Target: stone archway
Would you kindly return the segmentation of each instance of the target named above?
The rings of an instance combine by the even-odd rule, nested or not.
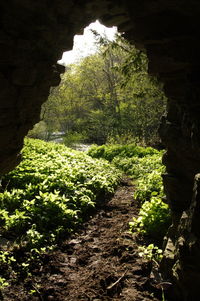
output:
[[[59,0],[55,1],[45,0],[38,1],[22,0],[9,0],[0,4],[1,23],[0,38],[0,49],[1,53],[0,68],[0,87],[0,170],[2,174],[12,169],[20,161],[20,153],[23,143],[23,138],[31,127],[39,120],[40,106],[47,99],[50,87],[59,84],[59,75],[64,69],[56,64],[63,51],[71,49],[74,34],[78,33],[89,23],[99,18],[106,25],[117,25],[120,31],[124,31],[127,39],[134,42],[139,48],[145,49],[149,58],[149,72],[157,75],[165,83],[165,91],[169,99],[167,116],[162,118],[160,134],[167,148],[167,153],[164,158],[164,162],[167,168],[167,172],[164,176],[164,183],[168,201],[172,209],[174,223],[169,232],[169,237],[167,246],[172,252],[167,252],[162,265],[164,275],[173,279],[178,296],[184,300],[197,300],[198,288],[200,281],[200,245],[199,180],[196,176],[196,188],[192,203],[194,176],[200,172],[200,84],[199,67],[200,45],[199,41],[200,33],[200,4],[195,0],[188,1],[168,0],[147,0],[135,1],[119,0],[115,1],[109,0],[100,1],[94,0]]]

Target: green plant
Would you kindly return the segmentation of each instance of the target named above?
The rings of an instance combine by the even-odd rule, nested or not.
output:
[[[164,196],[162,178],[161,174],[164,172],[164,167],[162,164],[162,157],[163,151],[158,151],[150,147],[145,148],[131,144],[128,145],[106,145],[98,146],[94,145],[89,149],[88,154],[93,157],[100,157],[112,162],[115,166],[119,168],[134,179],[137,179],[136,186],[136,190],[134,194],[134,198],[143,204],[140,210],[138,218],[134,218],[130,224],[131,230],[146,234],[160,241],[165,234],[170,223],[170,214],[168,206],[162,202],[162,197]]]
[[[1,290],[7,286],[10,284],[6,281],[6,279],[2,277],[1,277],[0,278],[0,290]]]
[[[12,254],[10,252],[6,251],[0,251],[0,262],[1,264],[5,264],[10,265],[11,263],[16,261],[16,260]]]
[[[157,152],[159,153],[152,154],[148,154],[143,157],[134,156],[129,158],[130,157],[126,157],[118,156],[113,159],[112,162],[115,166],[119,168],[134,179],[138,179],[137,186],[137,192],[139,189],[139,181],[144,181],[149,175],[151,173],[156,171],[160,175],[164,170],[164,166],[163,166],[161,161],[163,152]],[[160,181],[160,189],[162,186],[162,181]]]
[[[28,133],[28,137],[33,138],[42,139],[46,139],[47,133],[47,126],[45,122],[43,121],[38,122],[40,123],[35,124],[35,125],[32,130],[31,129]]]
[[[157,263],[160,262],[163,256],[163,251],[153,244],[149,244],[148,246],[139,246],[138,249],[139,252],[138,253],[139,256],[149,261],[155,260]]]
[[[151,199],[151,197],[157,196],[162,197],[164,194],[163,190],[163,186],[161,174],[160,170],[154,169],[151,173],[147,174],[145,174],[141,177],[139,179],[137,185],[137,189],[134,196],[135,196],[135,199],[138,200],[143,203],[143,202]]]
[[[73,147],[75,145],[79,143],[83,143],[86,139],[87,137],[83,133],[79,133],[74,131],[70,131],[70,132],[65,133],[65,135],[63,139],[64,144],[69,147]]]
[[[83,220],[90,216],[91,212],[99,201],[107,195],[113,193],[120,180],[121,172],[109,163],[103,160],[97,160],[90,157],[83,153],[70,149],[65,146],[33,139],[26,139],[22,154],[23,158],[19,166],[14,170],[2,178],[2,189],[0,193],[0,214],[1,235],[9,241],[9,252],[3,250],[0,254],[0,269],[10,272],[17,267],[19,272],[25,277],[29,274],[29,270],[33,262],[40,259],[40,255],[54,247],[61,237],[70,233],[80,225]],[[23,248],[23,256],[19,258],[17,254]]]
[[[140,210],[137,218],[133,218],[133,221],[129,223],[131,232],[135,232],[134,231],[148,235],[157,240],[162,240],[170,224],[171,220],[171,218],[169,210],[168,205],[163,202],[159,197],[152,197],[150,201],[148,201],[144,202]]]
[[[100,145],[102,146],[92,145],[90,148],[87,153],[92,157],[95,158],[102,158],[107,160],[111,162],[114,158],[118,157],[123,158],[129,158],[136,157],[140,158],[144,157],[148,155],[159,154],[159,153],[160,152],[153,148],[149,147],[144,147],[138,146],[134,144],[127,144],[123,145],[119,144],[112,144],[108,145]]]
[[[163,255],[163,253],[162,249],[159,248],[153,244],[150,244],[146,246],[139,246],[138,249],[138,255],[149,262],[151,265],[151,274],[153,275],[155,283],[153,284],[159,289],[161,289],[162,293],[162,301],[165,301],[165,296],[164,289],[166,289],[166,284],[168,288],[171,284],[170,282],[163,281],[162,276],[159,271],[159,264],[162,259]]]

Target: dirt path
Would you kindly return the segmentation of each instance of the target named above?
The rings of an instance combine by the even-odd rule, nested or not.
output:
[[[118,188],[113,198],[86,224],[80,232],[74,235],[68,240],[64,242],[61,248],[46,258],[46,264],[36,270],[34,278],[24,285],[13,287],[3,300],[9,301],[14,300],[39,300],[44,301],[48,300],[61,301],[107,301],[111,300],[132,301],[141,301],[158,300],[151,292],[147,291],[148,283],[147,271],[145,271],[141,263],[141,259],[137,257],[136,247],[136,243],[133,239],[132,235],[128,233],[128,223],[137,213],[137,207],[133,201],[133,192],[134,188],[129,181],[124,183],[124,185]],[[35,291],[35,296],[27,293],[27,289]]]

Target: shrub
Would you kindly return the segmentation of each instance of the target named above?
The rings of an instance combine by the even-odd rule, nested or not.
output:
[[[63,139],[63,142],[66,146],[71,147],[75,146],[76,144],[83,143],[86,139],[86,135],[85,135],[82,133],[80,133],[71,131],[66,133]]]

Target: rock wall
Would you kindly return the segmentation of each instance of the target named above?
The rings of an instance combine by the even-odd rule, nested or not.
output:
[[[137,1],[115,0],[42,0],[38,1],[24,0],[9,0],[0,2],[0,55],[0,173],[2,174],[12,169],[20,160],[20,153],[23,143],[23,138],[32,127],[39,119],[41,105],[48,96],[50,87],[59,84],[60,79],[59,75],[65,70],[55,62],[61,58],[62,52],[72,48],[74,34],[81,33],[84,27],[98,18],[106,25],[117,25],[120,31],[125,32],[125,36],[138,47],[146,51],[149,58],[149,72],[158,76],[165,86],[165,92],[169,99],[168,104],[168,113],[161,119],[160,134],[167,150],[163,160],[168,170],[163,177],[168,202],[172,210],[173,224],[169,231],[166,241],[165,257],[162,263],[163,277],[171,279],[175,283],[176,300],[198,300],[197,294],[200,281],[200,271],[199,267],[200,255],[200,231],[198,215],[200,203],[198,190],[199,177],[196,178],[195,190],[193,193],[194,178],[200,171],[200,76],[199,70],[200,42],[200,5],[198,0],[143,0]],[[196,281],[191,281],[195,277]]]

